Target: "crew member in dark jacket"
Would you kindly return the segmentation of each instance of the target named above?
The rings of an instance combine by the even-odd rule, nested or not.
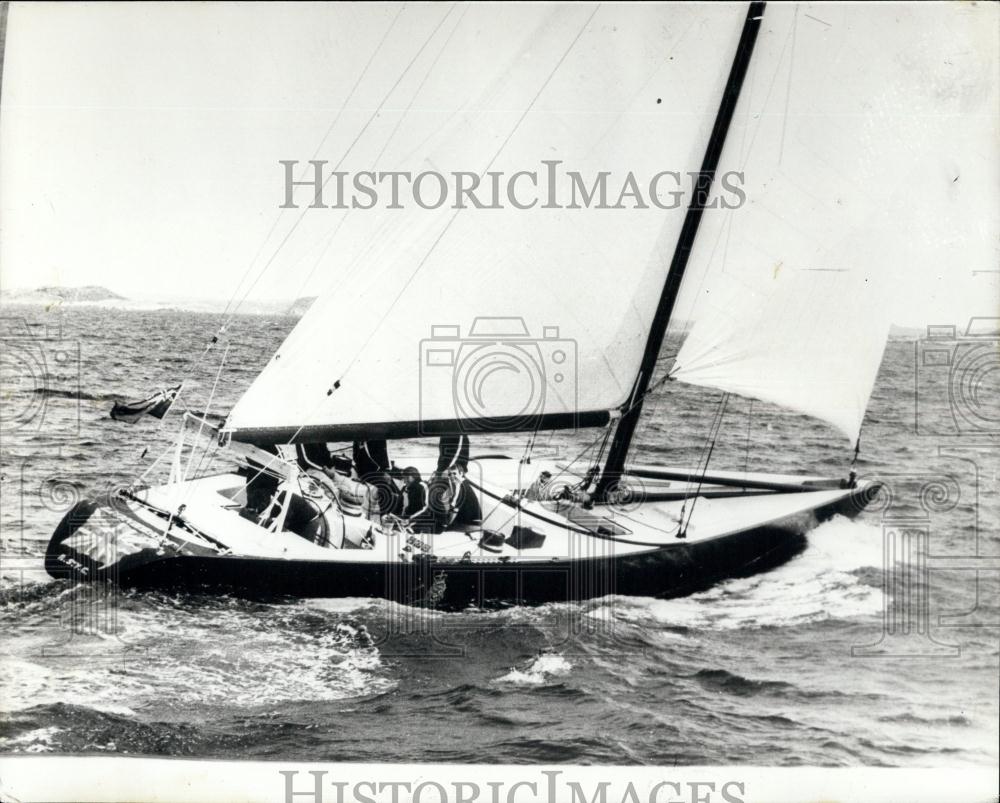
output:
[[[390,463],[387,450],[387,444],[385,440],[369,440],[365,441],[353,441],[353,460],[359,479],[366,482],[372,476],[384,474],[390,470]]]
[[[430,509],[428,487],[422,480],[420,472],[413,466],[403,469],[405,484],[402,490],[402,507],[400,517],[409,524],[413,532],[433,532],[435,528],[434,516]]]
[[[461,472],[463,476],[467,474],[469,458],[469,437],[464,434],[441,436],[439,444],[439,456],[437,464],[437,472],[442,473],[452,469],[456,469]]]

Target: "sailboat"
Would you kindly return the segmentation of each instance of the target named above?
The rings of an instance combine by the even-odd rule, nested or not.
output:
[[[419,47],[376,111],[341,164],[367,164],[366,142],[402,159],[416,141],[423,165],[459,153],[480,177],[520,169],[532,152],[576,166],[655,168],[678,165],[697,177],[683,204],[610,209],[547,201],[525,209],[440,208],[382,217],[349,212],[329,267],[330,289],[313,304],[223,421],[188,413],[188,427],[240,460],[240,470],[193,477],[182,466],[182,437],[166,484],[136,484],[76,505],[57,526],[45,560],[51,575],[144,588],[189,588],[254,595],[373,597],[446,607],[581,600],[609,595],[678,596],[774,567],[805,548],[809,530],[832,516],[855,517],[881,488],[849,471],[888,333],[883,266],[926,241],[927,216],[886,222],[887,194],[911,154],[877,146],[896,102],[920,79],[900,69],[892,43],[877,42],[870,55],[842,56],[860,14],[855,6],[825,9],[838,19],[813,22],[788,5],[768,12],[756,1],[748,6],[522,6],[516,29],[495,7],[425,7],[419,13],[438,16],[409,35]],[[835,477],[635,463],[633,441],[646,401],[665,379],[768,402],[827,424],[844,445],[844,472]],[[438,471],[435,455],[406,454],[408,439],[464,434],[476,438],[565,429],[593,433],[595,446],[584,462],[471,452],[458,492],[474,494],[479,515],[422,532],[377,501],[378,490],[346,466],[331,469],[310,459],[315,447],[385,439],[398,460],[428,479]],[[665,339],[682,297],[692,299],[684,317],[694,322],[667,375],[656,378]],[[719,210],[717,175],[745,175],[746,204]],[[923,127],[912,146],[933,149],[951,129]],[[854,161],[841,152],[842,143],[862,134],[874,144]],[[863,77],[874,69],[886,76],[873,95]],[[506,45],[486,41],[500,28]],[[949,206],[958,220],[964,197]]]

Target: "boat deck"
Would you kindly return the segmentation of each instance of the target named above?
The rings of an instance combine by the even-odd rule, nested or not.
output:
[[[586,509],[576,503],[515,500],[510,491],[526,487],[543,468],[559,476],[558,462],[535,461],[527,466],[509,459],[485,459],[471,462],[468,479],[480,496],[484,528],[507,536],[504,544],[489,547],[480,543],[481,532],[450,531],[412,536],[380,525],[379,520],[354,519],[352,526],[371,526],[372,548],[333,548],[317,545],[289,531],[270,532],[240,514],[239,496],[246,478],[234,473],[200,478],[172,485],[149,488],[137,493],[133,511],[151,527],[166,530],[162,511],[175,512],[183,505],[182,520],[197,532],[210,534],[217,552],[219,542],[235,556],[365,563],[376,561],[409,561],[424,553],[438,561],[487,562],[530,562],[638,554],[672,545],[696,544],[762,526],[809,527],[812,511],[841,502],[853,493],[848,489],[828,489],[790,493],[755,493],[717,498],[705,495],[672,501],[623,503]],[[731,473],[731,478],[761,481],[801,482],[821,478]],[[427,477],[434,468],[433,458],[413,458],[412,463]],[[528,529],[533,538],[512,538],[517,527]],[[685,538],[678,538],[682,515],[687,522]],[[671,481],[669,485],[696,491],[696,486]],[[201,540],[192,533],[189,543]],[[161,513],[147,509],[142,501]],[[720,486],[702,486],[711,490]]]

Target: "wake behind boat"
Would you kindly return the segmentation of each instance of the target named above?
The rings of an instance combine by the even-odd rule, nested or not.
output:
[[[806,32],[796,68],[817,78],[805,92],[769,90],[790,68],[775,32],[754,55],[765,4],[752,3],[747,11],[719,6],[696,38],[674,37],[665,53],[662,27],[614,7],[598,7],[574,22],[572,37],[545,16],[578,11],[538,9],[539,23],[474,71],[449,71],[451,34],[467,22],[478,32],[495,9],[480,6],[453,20],[449,8],[362,126],[338,164],[369,166],[364,142],[392,155],[395,136],[420,142],[418,165],[459,154],[476,166],[478,177],[519,170],[531,153],[580,161],[596,170],[683,164],[697,177],[686,206],[619,213],[561,205],[491,210],[483,217],[456,205],[368,219],[345,213],[341,247],[331,252],[330,289],[319,297],[219,426],[190,416],[206,443],[179,438],[169,483],[148,487],[140,483],[71,509],[52,537],[45,563],[50,574],[143,587],[180,587],[295,596],[368,596],[452,606],[580,600],[611,594],[674,596],[774,566],[803,549],[809,528],[833,515],[856,516],[879,489],[878,483],[858,482],[847,452],[842,478],[712,470],[710,462],[729,394],[764,400],[832,425],[859,454],[860,431],[888,332],[881,252],[866,248],[868,218],[884,201],[862,181],[802,200],[803,182],[822,188],[842,180],[834,153],[842,131],[812,128],[825,115],[868,120],[848,75],[867,66],[834,59],[849,28]],[[697,466],[635,465],[632,442],[657,374],[724,394]],[[397,502],[407,486],[386,464],[374,480],[361,466],[311,461],[306,453],[351,442],[387,442],[411,474],[445,487],[430,525],[416,523]],[[408,454],[407,439],[525,433],[528,443],[521,457],[481,456],[443,470],[432,456]],[[704,268],[691,289],[693,326],[667,373],[661,371],[662,346],[692,259]],[[539,431],[592,428],[593,450],[566,462],[531,459],[531,445]],[[744,171],[757,201],[709,218],[716,173]],[[231,450],[243,467],[237,472],[197,477],[202,455],[216,444]],[[415,89],[404,80],[429,46],[442,48]],[[386,104],[399,118],[383,144],[369,128]],[[670,124],[650,112],[665,98]],[[266,267],[309,209],[303,208]],[[679,24],[690,10],[669,6]],[[397,90],[416,93],[393,107]],[[616,48],[616,35],[627,36],[628,52]],[[731,127],[741,147],[725,146]]]

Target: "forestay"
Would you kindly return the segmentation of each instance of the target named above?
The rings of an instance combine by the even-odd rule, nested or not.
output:
[[[466,426],[509,430],[605,423],[609,412],[623,404],[634,382],[649,326],[685,211],[686,192],[674,197],[676,179],[665,177],[658,183],[662,210],[649,201],[649,182],[657,173],[697,171],[740,32],[746,7],[735,5],[523,5],[512,16],[506,7],[472,4],[466,11],[439,5],[406,7],[412,56],[443,15],[451,14],[405,73],[378,118],[339,169],[500,173],[502,209],[454,208],[454,196],[439,209],[310,210],[309,215],[346,215],[322,271],[330,284],[232,411],[227,428],[237,440],[331,440],[364,435],[406,437]],[[580,173],[588,192],[604,173],[607,186],[605,208],[552,208],[573,203],[571,170]],[[348,116],[360,132],[370,106],[400,77],[398,73],[364,94],[372,102]],[[525,176],[515,182],[516,201],[538,201],[530,209],[517,209],[506,196],[507,181],[519,170],[539,173],[539,189]],[[629,193],[620,198],[629,173],[634,175],[647,209],[639,206]],[[543,160],[561,160],[554,188],[545,177]],[[426,179],[423,193],[434,201],[436,179]],[[490,202],[489,176],[477,195]],[[586,207],[578,188],[576,205]]]
[[[893,287],[951,271],[990,267],[994,245],[980,221],[998,210],[998,172],[995,32],[965,6],[836,5],[808,6],[771,4],[719,169],[745,171],[746,203],[739,209],[708,212],[695,245],[679,317],[695,321],[671,372],[677,380],[766,400],[827,421],[853,441],[857,438],[879,366],[894,306]]]

